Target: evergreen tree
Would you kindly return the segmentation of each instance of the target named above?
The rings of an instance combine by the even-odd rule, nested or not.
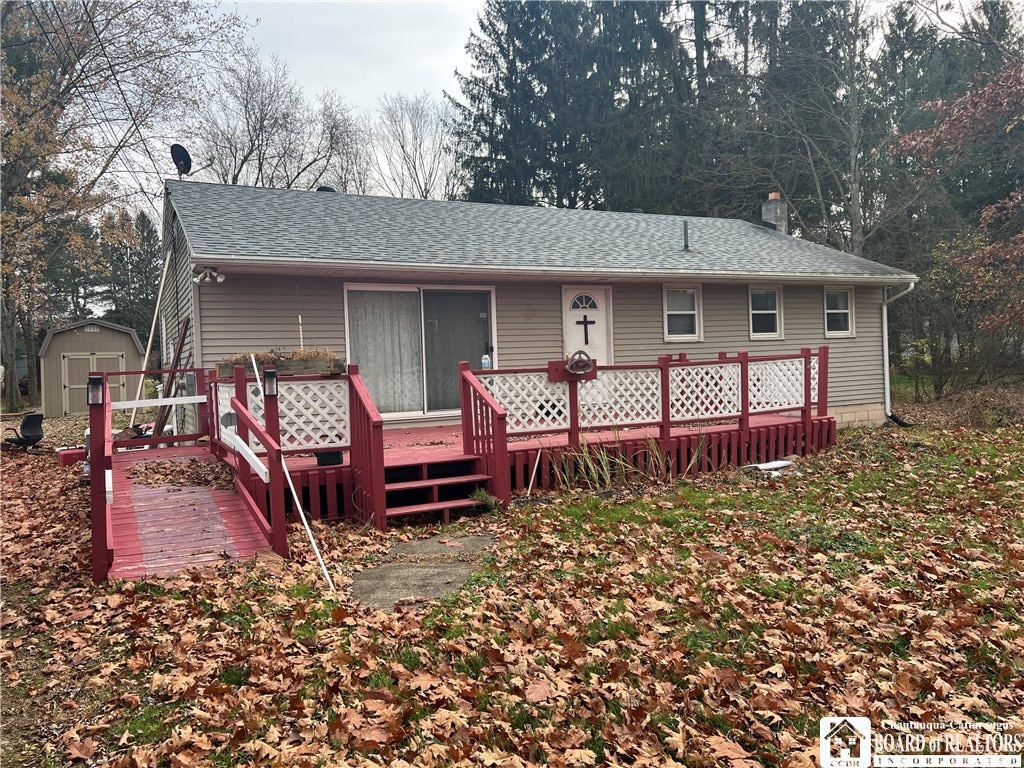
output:
[[[141,338],[147,338],[150,331],[162,269],[162,252],[159,233],[149,216],[139,211],[132,222],[133,239],[104,244],[103,251],[108,270],[104,288],[98,297],[109,307],[103,319],[135,329]],[[121,216],[128,216],[127,212],[122,212]]]
[[[510,204],[531,205],[537,202],[539,169],[545,162],[546,147],[543,141],[542,88],[536,73],[537,52],[547,41],[542,5],[536,2],[488,0],[478,18],[479,33],[472,31],[466,49],[472,60],[473,73],[456,75],[465,102],[449,97],[456,111],[456,137],[469,185],[465,195],[466,200],[488,202],[497,197]]]

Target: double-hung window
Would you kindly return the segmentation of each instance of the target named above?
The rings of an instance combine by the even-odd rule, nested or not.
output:
[[[751,339],[783,339],[782,287],[778,286],[750,286],[749,291],[749,333]]]
[[[826,287],[824,291],[824,300],[825,336],[830,338],[841,337],[851,337],[855,335],[854,314],[854,292],[852,288],[840,288]]]
[[[663,292],[664,338],[666,342],[677,341],[701,341],[703,336],[701,290],[699,286],[665,286]]]

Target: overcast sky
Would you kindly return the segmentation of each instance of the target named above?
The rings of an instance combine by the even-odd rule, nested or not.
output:
[[[373,112],[381,95],[399,92],[414,96],[425,90],[440,100],[443,91],[459,94],[453,74],[456,68],[465,73],[469,68],[464,48],[483,0],[440,0],[436,1],[388,0],[324,0],[320,2],[277,1],[236,3],[239,14],[260,22],[250,34],[265,55],[276,54],[288,63],[291,73],[311,98],[326,88],[335,88],[356,113]]]

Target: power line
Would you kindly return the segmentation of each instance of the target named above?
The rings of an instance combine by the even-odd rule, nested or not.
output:
[[[125,106],[133,125],[141,140],[143,149],[153,166],[157,176],[162,175],[156,162],[143,135],[137,119],[121,83],[105,45],[99,33],[92,15],[85,1],[83,0],[82,6],[88,20],[99,45],[102,53],[107,62],[110,73]]]
[[[90,99],[82,99],[82,104],[99,131],[108,135],[111,142],[111,151],[115,157],[128,147],[126,140],[133,132],[139,135],[145,149],[146,144],[134,115],[129,105],[129,116],[131,120],[131,129],[126,129],[123,139],[118,139],[113,127],[115,121],[111,119],[103,102],[98,99],[94,101],[104,119],[101,121],[97,116]],[[73,49],[73,38],[57,6],[53,4],[52,9],[56,24],[45,3],[40,6],[53,32],[53,40],[62,48],[66,48],[57,31],[57,23],[62,29],[67,42],[68,51],[59,51],[54,48],[46,29],[30,4],[29,5],[32,13],[46,36],[51,49],[67,72],[71,72],[71,65],[65,61],[74,62],[78,57],[78,52]],[[158,221],[162,215],[136,173],[129,164],[121,160],[124,171],[132,177],[139,191],[152,209]],[[112,63],[106,53],[96,28],[87,10],[87,17],[100,45],[112,74],[114,74]],[[149,156],[158,176],[162,176],[151,155]],[[84,82],[86,73],[83,67],[82,72]],[[65,57],[65,53],[70,53],[70,58]]]

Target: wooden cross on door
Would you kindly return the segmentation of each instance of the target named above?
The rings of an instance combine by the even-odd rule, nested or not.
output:
[[[590,320],[586,314],[584,314],[582,319],[576,322],[577,325],[583,326],[584,334],[584,341],[585,345],[589,345],[589,325],[596,325],[596,321]]]

